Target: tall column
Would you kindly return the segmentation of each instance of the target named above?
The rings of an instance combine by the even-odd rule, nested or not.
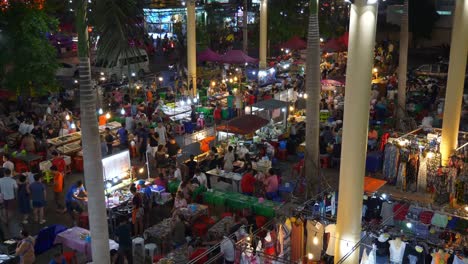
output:
[[[407,76],[408,54],[408,38],[409,32],[408,13],[409,15],[408,6],[408,0],[404,0],[403,12],[401,20],[400,33],[399,54],[398,77],[398,97],[397,116],[397,120],[398,127],[400,127],[405,116],[406,112],[406,92]]]
[[[351,248],[359,242],[361,233],[361,216],[366,154],[369,116],[369,107],[375,39],[377,16],[377,4],[367,4],[368,0],[355,0],[355,4],[351,4],[348,54],[346,78],[346,90],[344,115],[340,177],[338,209],[335,251],[335,263],[345,258],[344,263],[359,263],[359,249],[352,252]]]
[[[196,96],[197,91],[196,82],[197,78],[196,71],[196,21],[195,12],[196,0],[188,0],[187,3],[187,54],[188,84],[189,88],[192,83],[192,90],[193,96]]]
[[[260,3],[260,32],[259,53],[259,68],[261,69],[265,69],[267,65],[266,61],[267,53],[267,32],[268,28],[267,23],[267,14],[268,0],[261,0]]]
[[[455,10],[452,30],[450,54],[448,77],[445,101],[443,120],[441,145],[442,163],[443,166],[447,165],[449,159],[453,152],[457,147],[463,94],[464,86],[464,82],[468,52],[468,21],[468,0],[457,0]]]

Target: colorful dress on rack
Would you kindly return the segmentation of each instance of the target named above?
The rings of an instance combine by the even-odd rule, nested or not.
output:
[[[389,143],[390,144],[386,144],[384,154],[384,159],[383,170],[384,178],[390,181],[391,182],[395,182],[391,180],[394,180],[397,176],[397,172],[399,156],[399,152],[398,148],[394,145]]]
[[[417,191],[425,193],[427,190],[427,157],[425,157],[422,155],[420,155],[419,161],[419,167],[417,181]]]
[[[304,222],[300,219],[292,219],[291,221],[292,225],[291,240],[291,261],[294,262],[301,260],[304,255]]]

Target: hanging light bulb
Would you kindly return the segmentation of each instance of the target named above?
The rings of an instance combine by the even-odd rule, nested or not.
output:
[[[141,174],[144,172],[144,168],[142,167],[141,167],[138,172]]]
[[[72,128],[70,129],[75,129],[76,127],[75,123],[71,123],[70,127]]]
[[[66,114],[65,118],[67,121],[70,120],[70,116],[67,112],[67,116]]]
[[[125,110],[123,107],[120,111],[121,115],[125,115]]]
[[[316,235],[315,235],[313,239],[313,243],[314,245],[318,245],[319,241],[319,240]]]
[[[99,108],[98,113],[100,115],[104,114],[103,113],[103,109],[101,108]]]
[[[303,98],[306,99],[308,98],[308,95],[305,93],[304,92]]]
[[[294,106],[290,106],[289,109],[291,111],[295,110],[294,109]]]
[[[313,254],[312,253],[308,253],[308,260],[312,260],[313,258]]]
[[[185,101],[181,100],[180,103],[181,106],[184,106],[185,105]]]
[[[192,104],[192,102],[190,98],[187,99],[187,104],[190,105]]]
[[[197,103],[198,99],[196,98],[194,98],[193,101],[195,103]]]
[[[106,113],[106,117],[105,115],[106,119],[110,119],[111,117],[110,113]]]

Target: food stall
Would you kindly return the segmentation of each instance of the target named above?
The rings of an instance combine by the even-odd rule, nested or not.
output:
[[[258,115],[265,119],[270,121],[269,125],[264,127],[257,135],[264,139],[276,139],[287,131],[287,119],[289,111],[289,103],[287,102],[274,99],[270,99],[268,100],[260,101],[252,106],[251,110],[254,115]]]
[[[253,139],[255,132],[261,128],[268,124],[268,120],[256,115],[245,115],[233,119],[229,121],[223,125],[216,127],[218,141],[224,141],[229,140],[231,144],[238,141],[239,137],[234,137],[234,135],[240,136],[245,139],[249,140]]]

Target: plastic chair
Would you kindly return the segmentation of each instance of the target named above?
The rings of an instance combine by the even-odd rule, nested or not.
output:
[[[15,168],[16,172],[21,173],[23,173],[29,171],[28,167],[24,162],[20,161],[19,161],[15,163]]]
[[[145,253],[145,248],[144,239],[141,237],[137,237],[132,240],[132,255],[135,256],[135,251],[136,253],[137,249],[137,247],[141,247],[141,249],[139,249],[137,250],[142,250],[141,251],[143,257]]]
[[[320,156],[320,162],[321,168],[329,168],[329,163],[330,159],[328,155],[324,155]]]
[[[78,221],[78,226],[86,229],[89,229],[89,222],[88,213],[84,212],[80,214]]]
[[[208,228],[206,224],[198,222],[199,223],[195,223],[192,227],[192,231],[195,236],[202,237],[205,235],[206,235]]]
[[[153,243],[149,243],[144,246],[145,250],[145,254],[147,251],[147,256],[151,257],[150,258],[150,260],[153,260],[156,252],[157,250],[157,245]]]

